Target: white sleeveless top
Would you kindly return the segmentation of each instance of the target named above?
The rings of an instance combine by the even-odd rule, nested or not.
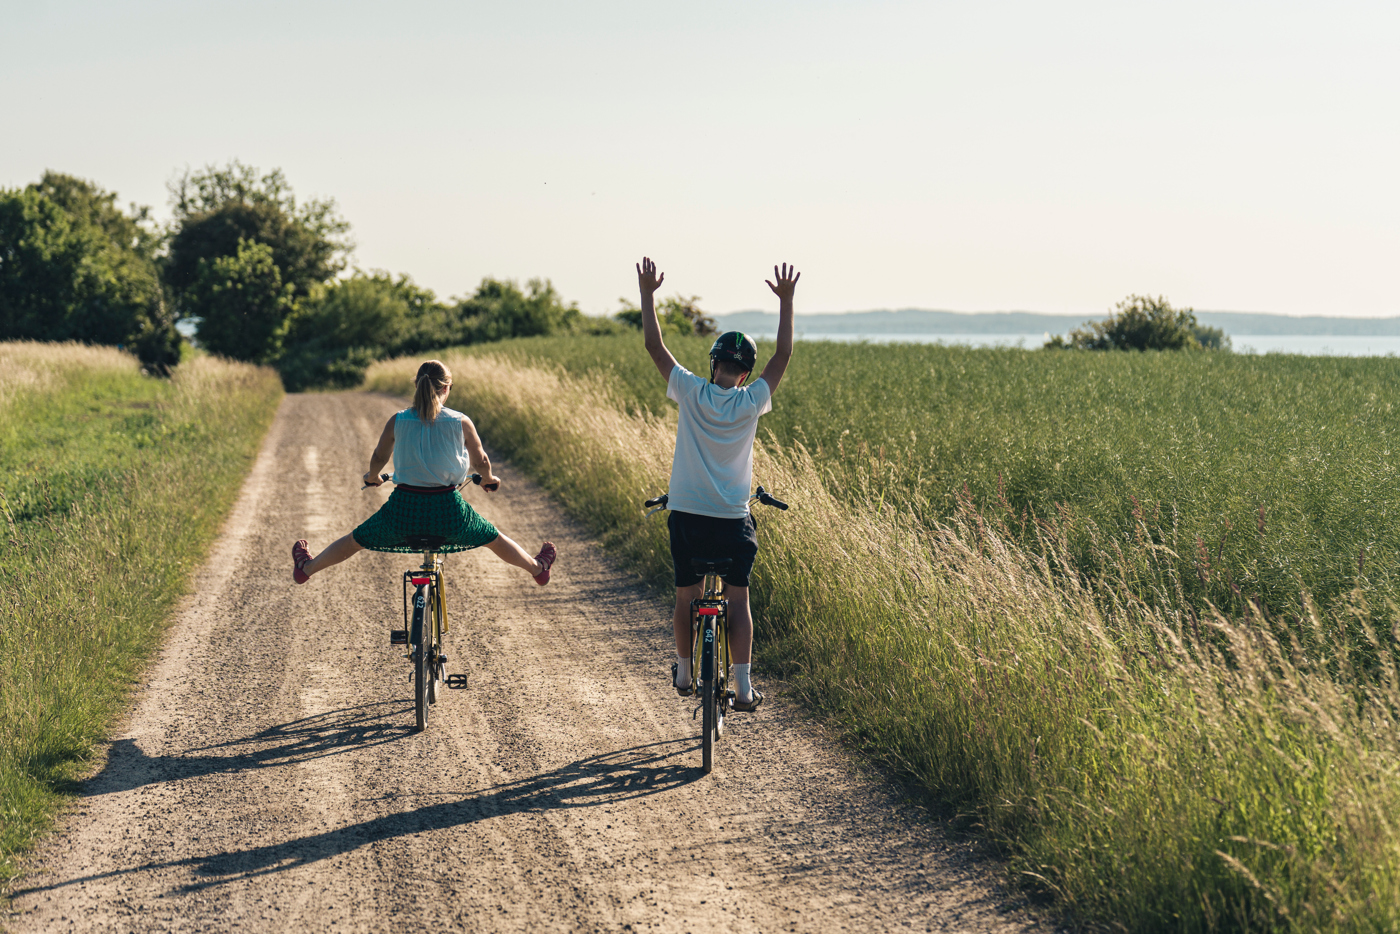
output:
[[[394,425],[393,482],[419,486],[458,486],[470,475],[470,462],[464,446],[463,423],[465,416],[460,412],[444,407],[430,425],[422,422],[413,408],[398,412]]]

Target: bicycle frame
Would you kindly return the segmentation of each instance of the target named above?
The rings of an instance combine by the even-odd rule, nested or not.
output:
[[[691,602],[691,682],[701,702],[692,713],[692,720],[702,712],[702,770],[706,775],[712,771],[714,742],[722,736],[726,714],[731,711],[737,698],[730,686],[731,653],[728,608],[720,575],[732,564],[728,559],[696,558],[693,565],[696,571],[704,569],[703,595]],[[758,486],[749,500],[785,511],[789,506]],[[669,493],[644,502],[648,517],[669,507]]]
[[[443,572],[443,554],[436,550],[445,540],[442,536],[423,534],[406,536],[409,547],[422,549],[422,561],[420,567],[403,572],[402,584],[404,630],[390,630],[390,646],[409,646],[407,658],[412,662],[416,719],[416,730],[421,733],[426,727],[429,708],[436,703],[439,683],[453,689],[467,688],[468,680],[465,672],[446,676],[447,656],[442,652],[443,638],[449,629],[445,598],[445,578]],[[482,476],[472,473],[470,481],[482,486]],[[391,482],[389,474],[380,474],[381,482]],[[495,490],[496,483],[485,484],[487,490]],[[414,590],[410,600],[410,587]]]
[[[435,596],[436,616],[441,622],[441,634],[447,633],[449,628],[444,595],[445,583],[442,572],[443,556],[435,552],[424,552],[422,564],[419,569],[405,571],[403,575],[403,606],[405,629],[409,631],[409,644],[416,646],[420,643],[421,633],[413,630],[410,621],[409,609],[410,603],[408,590],[411,585],[415,588],[414,605],[425,587],[430,587]]]
[[[717,573],[705,574],[703,596],[691,602],[691,615],[693,648],[691,658],[691,672],[692,684],[702,685],[704,681],[702,673],[707,670],[707,651],[718,652],[719,689],[723,704],[727,704],[734,695],[728,689],[728,675],[730,664],[728,601],[723,595],[722,583]],[[713,622],[713,636],[707,639],[705,630]]]

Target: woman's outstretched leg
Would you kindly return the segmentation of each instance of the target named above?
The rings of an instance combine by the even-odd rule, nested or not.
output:
[[[294,568],[294,579],[299,583],[304,583],[315,573],[342,562],[362,550],[363,546],[356,542],[352,534],[347,534],[334,542],[320,554],[310,558],[305,540],[300,540],[293,546]]]
[[[556,550],[552,543],[545,542],[539,554],[533,558],[520,546],[504,534],[498,534],[496,538],[485,546],[488,550],[507,563],[525,570],[542,586],[549,581],[549,571],[556,558]]]

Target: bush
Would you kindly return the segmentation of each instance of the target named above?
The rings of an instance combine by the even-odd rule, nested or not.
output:
[[[433,352],[448,347],[497,341],[513,337],[568,333],[617,334],[623,325],[582,315],[575,303],[565,303],[548,280],[530,279],[524,291],[514,281],[485,278],[473,295],[450,306],[440,303],[432,291],[419,287],[405,274],[396,278],[383,271],[357,272],[352,276],[315,291],[292,318],[277,365],[289,392],[318,388],[346,388],[358,385],[367,365],[385,357]]]
[[[514,337],[526,337],[568,332],[582,325],[584,317],[575,303],[565,304],[549,280],[536,278],[528,281],[524,292],[515,281],[485,278],[471,298],[459,301],[449,315],[450,344],[469,344],[497,341]]]
[[[664,335],[680,336],[689,335],[711,336],[718,332],[715,320],[698,307],[699,296],[684,297],[676,295],[662,300],[656,307],[658,322]],[[614,314],[614,319],[636,329],[641,329],[641,308],[623,297],[620,301],[622,308]]]
[[[430,346],[442,346],[446,341],[446,308],[437,301],[433,292],[418,286],[405,274],[396,279],[384,271],[363,272],[357,270],[353,276],[316,291],[293,318],[277,365],[287,391],[303,391],[314,388],[351,388],[360,384],[365,366],[391,354],[414,352]]]
[[[1067,338],[1056,336],[1045,344],[1046,349],[1126,350],[1177,350],[1200,349],[1204,346],[1228,349],[1228,339],[1220,329],[1202,326],[1197,322],[1192,309],[1174,309],[1164,297],[1130,295],[1116,306],[1114,312],[1103,321],[1089,323],[1084,327],[1073,330]]]

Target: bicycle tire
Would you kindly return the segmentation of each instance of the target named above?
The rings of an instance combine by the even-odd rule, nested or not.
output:
[[[428,602],[428,624],[427,628],[428,662],[427,701],[430,706],[437,702],[437,684],[440,679],[439,660],[441,641],[439,631],[440,621],[438,610],[436,588],[430,586]]]
[[[730,654],[727,618],[726,614],[723,625],[717,623],[716,654],[716,710],[714,730],[715,741],[723,737],[727,709],[729,705],[729,671],[732,660]]]
[[[416,722],[415,731],[422,732],[426,729],[428,708],[428,681],[431,676],[428,647],[430,636],[426,608],[426,596],[421,589],[415,598],[411,637],[413,649],[414,671],[413,679]]]
[[[702,666],[703,689],[702,694],[702,770],[704,774],[710,774],[713,767],[713,751],[716,721],[716,706],[718,690],[717,675],[717,667],[718,659],[714,635],[715,629],[712,617],[707,617],[702,631],[705,633]]]

